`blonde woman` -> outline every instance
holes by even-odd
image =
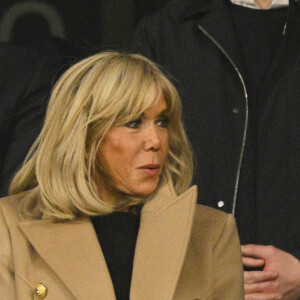
[[[155,64],[142,56],[110,52],[90,57],[76,64],[67,71],[57,83],[52,93],[44,126],[40,135],[30,152],[21,170],[16,174],[10,189],[11,196],[0,200],[0,299],[10,300],[49,299],[157,300],[178,299],[218,299],[238,300],[243,299],[243,279],[240,246],[233,216],[197,204],[197,187],[189,188],[192,176],[192,155],[181,121],[181,103],[175,88]]]

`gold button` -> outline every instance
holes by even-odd
[[[35,295],[38,299],[42,299],[46,298],[47,294],[48,294],[48,290],[46,286],[41,283],[40,283],[36,284],[36,285],[34,289],[34,293]]]

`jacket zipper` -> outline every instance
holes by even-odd
[[[199,25],[198,26],[198,27],[204,34],[206,36],[214,43],[225,56],[229,61],[235,70],[242,84],[243,89],[245,98],[245,120],[243,136],[240,154],[238,164],[235,183],[234,190],[232,209],[232,214],[235,215],[236,203],[237,199],[238,187],[239,184],[241,167],[244,153],[246,139],[248,124],[248,95],[246,87],[245,82],[239,70],[236,65],[225,50],[222,47],[205,29]]]

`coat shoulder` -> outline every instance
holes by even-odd
[[[200,204],[197,204],[196,209],[196,216],[205,222],[224,223],[227,219],[230,214],[224,212],[217,209]]]
[[[202,235],[206,235],[212,239],[215,244],[219,238],[224,230],[228,223],[233,223],[235,227],[235,222],[234,217],[230,214],[228,214],[219,210],[203,205],[197,204],[195,214],[193,230],[198,234]]]
[[[14,223],[18,222],[20,220],[19,215],[19,211],[22,200],[26,197],[28,193],[23,193],[19,194],[5,197],[0,199],[0,210],[1,210],[4,217],[7,221],[9,223],[13,222]]]
[[[24,195],[22,194],[18,194],[16,195],[15,195],[4,197],[0,199],[0,206],[3,211],[9,211],[12,213],[16,212],[19,206],[20,202]]]

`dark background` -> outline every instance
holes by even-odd
[[[169,0],[46,0],[31,0],[23,1],[1,0],[0,5],[0,42],[17,44],[32,49],[43,54],[51,56],[55,60],[58,65],[68,63],[74,59],[83,57],[102,50],[113,49],[122,49],[126,50],[129,44],[137,22],[145,15],[153,12],[166,3]]]

